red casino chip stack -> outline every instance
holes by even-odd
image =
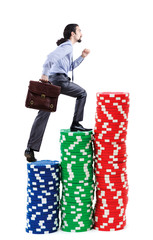
[[[103,93],[97,93],[96,121],[95,125],[94,134],[94,142],[95,164],[96,192],[96,200],[94,218],[95,223],[94,225],[94,229],[102,231],[120,230],[124,228],[126,224],[126,208],[128,200],[128,188],[127,171],[126,164],[127,160],[126,145],[127,128],[128,124],[129,102],[129,93],[109,93],[105,92]]]

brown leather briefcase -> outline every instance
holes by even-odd
[[[47,83],[36,81],[30,81],[27,95],[25,105],[28,108],[36,109],[45,111],[50,112],[54,112],[56,111],[58,98],[61,90],[61,87],[57,86],[54,85],[49,82]]]

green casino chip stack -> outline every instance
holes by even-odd
[[[93,166],[93,145],[92,147],[93,131],[85,132],[72,132],[68,129],[62,129],[60,132],[61,154],[61,177],[62,185],[61,208],[61,230],[68,232],[81,232],[89,230],[93,227],[93,208],[92,208],[94,196]]]

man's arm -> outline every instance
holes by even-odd
[[[84,59],[90,52],[90,50],[89,49],[85,49],[82,51],[82,55],[73,62],[73,69],[79,66],[80,64]],[[72,66],[71,64],[70,71],[72,71]]]

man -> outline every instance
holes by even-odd
[[[51,52],[48,56],[46,61],[43,66],[43,72],[41,78],[42,82],[46,82],[50,81],[53,85],[61,86],[61,93],[76,98],[76,102],[74,115],[72,123],[70,129],[72,131],[89,131],[92,129],[87,129],[82,126],[79,122],[83,120],[84,107],[86,100],[87,94],[85,90],[76,84],[68,77],[68,72],[72,70],[72,79],[73,81],[73,69],[80,65],[80,64],[84,59],[90,52],[90,50],[86,49],[83,50],[81,56],[73,62],[73,45],[77,42],[81,42],[82,35],[80,27],[76,24],[70,24],[65,27],[63,34],[65,36],[56,42],[58,46],[53,52]],[[25,154],[27,161],[32,162],[36,161],[34,155],[34,151],[39,151],[45,130],[50,114],[50,112],[39,111],[37,117],[36,117],[31,130],[30,136]]]

